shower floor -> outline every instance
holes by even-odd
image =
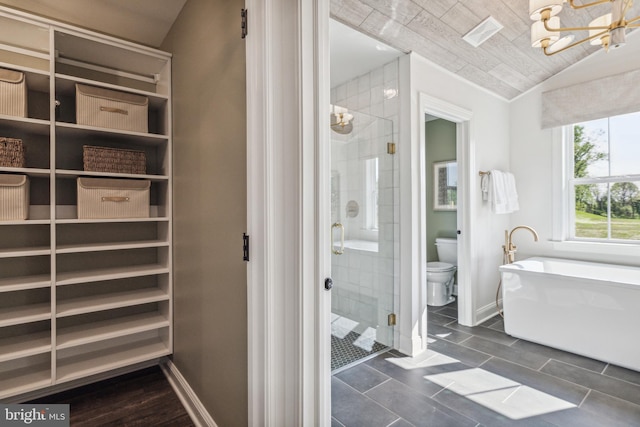
[[[389,347],[376,341],[376,332],[374,328],[368,328],[360,333],[356,332],[354,327],[357,323],[346,318],[333,314],[334,319],[332,323],[331,348],[331,368],[332,372],[365,359],[380,352],[388,349]]]

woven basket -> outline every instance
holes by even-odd
[[[21,139],[8,138],[4,137],[0,137],[0,167],[10,167],[23,168],[25,165],[25,161],[23,144]]]
[[[84,145],[83,148],[83,157],[84,171],[136,174],[146,174],[146,157],[145,152],[136,150],[110,148]]]

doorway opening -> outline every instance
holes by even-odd
[[[431,313],[444,305],[457,309],[457,297],[458,293],[457,278],[458,263],[457,252],[457,213],[458,207],[457,128],[456,123],[425,113],[425,157],[426,171],[423,187],[426,192],[426,219],[427,285],[427,304]]]
[[[331,266],[333,282],[331,312],[331,370],[335,373],[374,355],[393,347],[393,327],[388,320],[394,309],[394,196],[393,192],[394,166],[392,155],[387,152],[387,142],[393,138],[393,121],[341,107],[334,106],[333,110],[341,112],[332,114],[331,151],[331,217],[332,247]]]

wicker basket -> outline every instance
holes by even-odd
[[[85,171],[118,173],[137,174],[146,174],[146,157],[145,152],[136,150],[122,149],[118,149],[106,147],[91,146],[85,145],[83,148],[83,162]]]
[[[4,137],[0,137],[0,167],[11,167],[22,168],[25,166],[24,147],[21,139],[8,138]]]

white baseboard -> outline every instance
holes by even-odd
[[[160,365],[163,372],[194,423],[198,427],[218,427],[213,419],[186,380],[171,360],[167,359]]]
[[[476,311],[476,319],[475,326],[479,325],[482,323],[498,314],[498,309],[496,306],[495,301],[489,304],[482,307]],[[501,304],[502,300],[500,298],[499,303]]]
[[[421,353],[425,350],[421,337],[408,337],[401,335],[400,338],[400,344],[398,350],[402,353],[412,357],[417,355]]]

